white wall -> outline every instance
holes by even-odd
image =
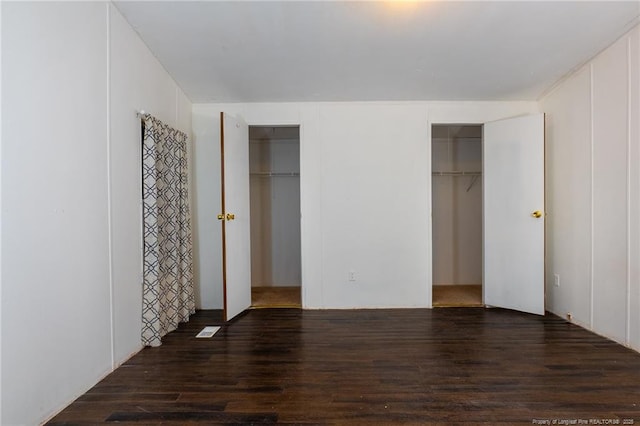
[[[571,312],[574,322],[640,351],[640,108],[640,28],[638,26],[561,84],[541,101],[542,110],[547,113],[547,303],[549,310],[564,317]],[[560,275],[560,287],[553,286],[553,274]]]
[[[220,164],[220,117],[193,113],[193,177],[192,182],[193,192],[193,228],[194,278],[197,285],[195,292],[197,308],[212,309],[223,309],[222,277],[221,226],[216,217],[221,211]]]
[[[139,327],[141,312],[140,294],[139,123],[134,114],[140,107],[185,130],[189,128],[190,104],[110,3],[96,2],[47,3],[2,3],[2,120],[2,330],[2,425],[32,425],[43,421],[94,385],[98,380],[140,348]]]
[[[2,261],[1,263],[2,255],[2,213],[3,209],[2,200],[2,179],[1,166],[0,169],[0,322],[2,317]],[[2,353],[1,324],[0,327],[0,422],[2,418]],[[2,116],[2,102],[0,102],[0,166],[2,163]],[[0,2],[0,52],[2,49],[2,2]],[[2,98],[2,55],[0,54],[0,101]]]
[[[106,151],[107,147],[107,72],[105,4],[96,3],[60,4],[42,3],[3,3],[3,158],[2,171],[3,223],[2,354],[3,424],[35,424],[111,370],[111,343],[109,293],[109,254]]]
[[[222,304],[222,287],[218,261],[221,257],[219,225],[211,213],[219,210],[219,111],[240,115],[251,125],[301,125],[301,139],[302,284],[303,307],[311,308],[430,307],[431,293],[431,231],[430,226],[431,180],[430,123],[480,123],[537,111],[537,102],[399,102],[352,103],[203,104],[193,105],[194,149],[196,153],[196,189],[200,259],[210,259],[205,271],[201,268],[200,291],[209,308],[220,308]],[[349,270],[356,271],[356,282],[348,282]]]
[[[110,7],[110,133],[111,218],[112,224],[112,257],[115,360],[124,360],[140,347],[141,312],[142,298],[140,283],[142,270],[141,199],[141,163],[140,122],[135,112],[143,109],[166,123],[190,134],[191,103],[161,66],[115,7]]]

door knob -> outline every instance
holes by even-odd
[[[235,219],[235,215],[230,213],[227,213],[226,216],[226,220],[233,220]]]
[[[542,212],[538,210],[537,210],[533,212],[532,215],[535,218],[540,218],[542,216]]]
[[[217,217],[218,220],[224,220],[225,218],[224,214],[218,214]]]

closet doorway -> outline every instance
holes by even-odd
[[[301,307],[301,240],[300,217],[300,137],[299,126],[249,126],[250,209],[251,264],[252,308],[275,307]]]
[[[432,125],[432,235],[433,247],[432,268],[433,274],[432,303],[433,307],[456,307],[483,306],[482,278],[483,274],[483,232],[482,137],[483,125],[436,125]]]

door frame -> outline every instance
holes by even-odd
[[[434,121],[428,120],[428,139],[429,145],[428,166],[429,192],[428,201],[430,215],[428,227],[429,231],[429,254],[428,265],[431,272],[428,277],[429,294],[428,307],[433,309],[433,246],[433,177],[432,173],[433,161],[433,136],[432,132],[433,126],[441,125],[446,126],[478,126],[483,128],[484,122],[479,123],[473,122],[469,122],[462,120],[455,120],[451,121],[445,120]],[[482,256],[483,262],[482,267],[484,271],[484,229],[482,229]],[[482,274],[482,280],[481,284],[482,290],[482,302],[484,305],[484,292],[485,288],[484,283],[484,274]],[[481,204],[482,213],[484,216],[484,192],[483,190]],[[484,134],[481,138],[481,150],[483,149],[484,141]],[[484,162],[481,156],[482,169],[484,174]]]
[[[255,127],[296,127],[298,130],[298,166],[300,170],[299,175],[299,190],[300,202],[298,206],[300,217],[300,266],[301,270],[300,285],[300,304],[302,309],[304,309],[304,269],[303,254],[304,248],[303,244],[302,207],[302,198],[303,194],[302,189],[302,180],[303,176],[302,167],[302,124],[263,124],[265,123],[258,124],[254,124],[248,121],[247,122],[248,128]],[[250,153],[250,144],[251,142],[250,135],[247,142]],[[250,163],[249,166],[248,164],[250,174]],[[249,232],[250,237],[251,239],[251,232]],[[248,179],[252,179],[250,175]]]

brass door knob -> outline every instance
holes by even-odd
[[[224,214],[218,214],[217,217],[218,220],[224,220],[225,218]]]
[[[542,216],[542,212],[538,210],[537,210],[533,212],[532,215],[535,218],[540,218]]]
[[[230,213],[227,213],[226,216],[226,220],[233,220],[235,219],[235,215]]]

